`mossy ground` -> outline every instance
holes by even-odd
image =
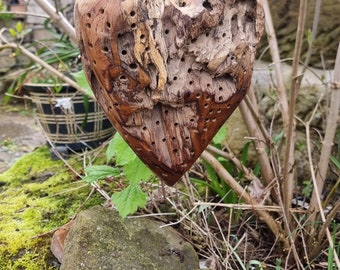
[[[50,153],[48,147],[41,147],[19,159],[10,169],[0,175],[0,269],[27,269],[31,270],[52,269],[57,269],[60,267],[50,251],[50,242],[54,229],[68,222],[75,214],[78,208],[82,205],[82,209],[104,202],[97,193],[84,203],[90,191],[90,187],[80,180],[75,178],[75,176],[61,160],[54,161],[50,159]],[[68,160],[72,167],[78,167],[81,171],[81,162],[74,157]]]

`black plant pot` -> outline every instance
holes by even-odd
[[[49,140],[55,147],[65,147],[73,151],[81,151],[87,148],[95,148],[113,135],[114,130],[110,122],[95,100],[93,100],[76,91],[75,89],[68,85],[63,85],[61,91],[56,94],[53,90],[54,85],[46,84],[26,84],[25,87],[30,93],[30,97],[36,108],[36,116]]]

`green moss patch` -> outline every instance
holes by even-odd
[[[75,176],[62,161],[54,161],[50,159],[49,149],[46,147],[41,147],[31,153],[24,156],[20,159],[8,170],[0,175],[0,269],[58,269],[58,264],[49,251],[50,240],[55,229],[69,221],[75,214],[79,207],[85,208],[104,202],[96,193],[83,205],[90,191],[90,187],[80,180],[75,180]],[[74,167],[81,168],[81,163],[74,158],[67,161]]]

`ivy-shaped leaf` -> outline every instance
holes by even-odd
[[[121,166],[123,166],[132,161],[136,158],[136,154],[133,151],[124,140],[118,132],[114,135],[112,144],[114,154],[116,158],[116,165]]]
[[[95,181],[99,180],[100,179],[104,179],[109,176],[111,176],[115,177],[120,175],[121,174],[120,169],[105,165],[98,165],[94,166],[90,166],[85,169],[85,172],[88,174],[82,178],[85,181],[90,184],[91,184]]]
[[[130,184],[129,186],[120,192],[114,193],[112,196],[112,201],[115,205],[119,213],[122,218],[125,218],[128,214],[136,212],[136,210],[140,207],[144,207],[146,204],[147,200],[147,196],[140,188],[139,184]]]
[[[89,95],[92,95],[93,93],[91,87],[89,85],[84,72],[82,69],[81,71],[80,71],[73,73],[72,74],[72,75],[75,79],[77,83],[82,89],[86,90]]]
[[[227,130],[225,125],[222,125],[222,126],[219,130],[214,137],[212,141],[213,141],[214,144],[222,144],[222,143],[225,139],[227,135]]]
[[[151,170],[136,156],[136,158],[125,165],[124,168],[123,172],[126,177],[130,182],[130,183],[134,183],[138,184],[141,180],[148,180],[152,174]]]
[[[114,143],[112,142],[114,142],[113,139],[111,139],[108,145],[106,152],[106,159],[107,163],[110,162],[110,161],[115,155]]]

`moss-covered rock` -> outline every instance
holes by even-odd
[[[75,213],[85,200],[89,193],[90,189],[85,183],[75,180],[75,176],[62,161],[54,161],[50,159],[50,153],[48,147],[41,147],[31,153],[24,156],[20,159],[8,170],[0,175],[0,269],[27,269],[31,270],[50,269],[58,269],[59,266],[57,261],[50,252],[50,241],[52,236],[53,230],[67,222]],[[85,207],[104,202],[99,196],[95,195],[90,198],[86,203]],[[81,169],[81,163],[74,158],[67,161],[75,168]]]
[[[65,243],[63,263],[61,269],[67,270],[72,269],[108,269],[123,270],[127,269],[146,270],[187,270],[199,269],[198,257],[192,246],[183,239],[173,228],[169,227],[160,228],[163,223],[147,218],[135,218],[123,220],[115,210],[110,209],[99,206],[95,206],[78,214],[74,224],[70,230],[66,238]]]

